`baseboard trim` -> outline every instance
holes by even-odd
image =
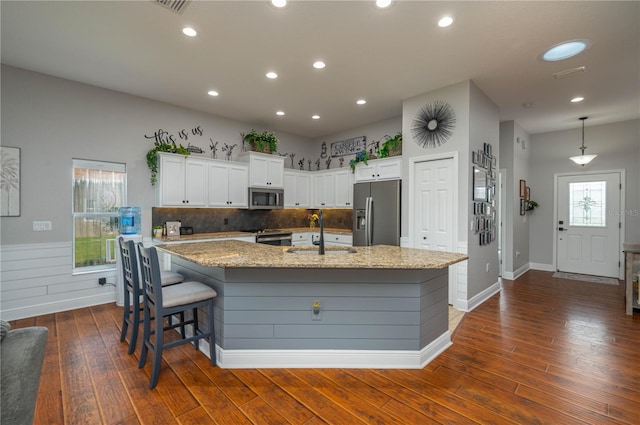
[[[500,282],[498,281],[469,300],[459,300],[460,304],[460,310],[467,312],[471,311],[483,303],[501,290]]]
[[[527,263],[519,268],[513,272],[504,272],[504,276],[503,276],[505,279],[514,280],[520,277],[525,273],[530,270],[530,263]]]
[[[552,264],[536,263],[529,263],[530,269],[534,270],[547,271],[555,272],[556,271],[556,267]]]
[[[303,350],[225,350],[216,345],[217,365],[221,368],[231,369],[256,368],[363,368],[404,369],[421,369],[452,345],[448,330],[422,349],[417,351],[397,350]],[[209,344],[205,341],[201,341],[200,349],[206,356],[210,358]]]

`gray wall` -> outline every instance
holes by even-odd
[[[142,228],[151,228],[151,209],[155,201],[155,188],[150,185],[150,175],[145,158],[146,152],[153,147],[153,141],[143,137],[160,129],[176,134],[181,130],[200,126],[203,130],[203,137],[192,136],[186,141],[179,141],[186,146],[189,142],[205,150],[205,156],[210,157],[209,140],[220,141],[217,154],[220,159],[223,155],[220,149],[223,143],[240,144],[234,150],[234,159],[241,150],[240,132],[247,132],[253,127],[260,131],[264,128],[150,100],[3,65],[2,70],[2,121],[1,138],[3,146],[21,147],[21,217],[3,217],[1,221],[1,241],[2,245],[72,241],[71,200],[71,178],[72,158],[90,159],[126,163],[128,178],[127,197],[128,204],[143,207]],[[276,132],[280,141],[279,152],[298,152],[299,157],[311,155],[312,147],[308,139]],[[33,220],[48,220],[52,222],[52,232],[32,232]]]
[[[520,216],[520,204],[519,183],[521,179],[526,181],[531,188],[529,177],[530,173],[529,167],[530,157],[530,137],[515,121],[507,121],[500,124],[500,168],[506,170],[504,185],[505,215],[503,219],[503,230],[505,234],[504,264],[507,275],[527,266],[529,262],[529,226],[528,222],[530,213],[524,216]],[[532,188],[532,199],[536,197],[537,191]]]
[[[558,173],[621,169],[626,170],[626,202],[624,215],[626,223],[624,240],[628,242],[640,242],[640,160],[640,119],[590,127],[587,120],[585,131],[586,154],[599,154],[591,163],[583,167],[576,165],[567,158],[578,154],[582,136],[580,128],[564,131],[531,135],[531,171],[529,179],[533,198],[541,204],[529,218],[530,234],[530,263],[550,266],[556,262],[553,256],[554,239],[553,235],[554,225],[553,221],[554,175]]]

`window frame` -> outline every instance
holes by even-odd
[[[97,265],[76,267],[76,218],[91,218],[99,220],[106,218],[119,218],[119,212],[87,212],[75,213],[74,208],[75,197],[74,192],[75,186],[74,182],[76,169],[86,169],[106,171],[119,172],[124,174],[122,191],[121,195],[123,204],[118,207],[126,206],[127,194],[127,178],[126,163],[113,162],[100,160],[93,160],[73,158],[71,172],[71,193],[72,247],[72,274],[81,274],[92,273],[116,270],[117,265],[115,259],[112,263]],[[115,251],[115,237],[112,242]]]

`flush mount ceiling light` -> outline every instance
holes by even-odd
[[[326,64],[322,61],[319,60],[313,63],[313,67],[317,69],[321,69],[325,68]]]
[[[219,93],[218,92],[214,90],[210,90],[209,92],[208,90],[208,95],[213,96],[214,96],[214,97],[219,95]]]
[[[266,72],[266,77],[270,79],[276,79],[278,76],[278,74],[274,72],[268,72],[267,74]]]
[[[387,8],[391,5],[392,1],[393,0],[376,0],[375,5],[376,3],[376,7],[382,9]]]
[[[587,149],[584,145],[584,122],[589,117],[583,117],[579,118],[582,122],[582,144],[580,148],[581,152],[581,155],[577,156],[570,157],[569,159],[575,163],[579,165],[583,166],[591,162],[598,155],[585,155],[584,152]]]
[[[315,120],[321,119],[320,118],[320,116],[318,115],[313,115],[311,118]]]
[[[272,6],[276,7],[277,8],[282,8],[286,7],[288,3],[287,0],[271,0],[270,2]]]
[[[367,103],[365,99],[360,99],[355,102],[359,105],[363,105]]]
[[[182,30],[183,34],[190,37],[194,37],[197,35],[197,31],[194,28],[190,27],[184,27]]]
[[[285,112],[283,111],[278,111],[277,110],[276,115],[280,116],[284,116],[285,114]]]
[[[438,21],[438,26],[443,28],[446,27],[450,26],[453,22],[453,18],[449,16],[445,16]]]
[[[571,102],[574,103],[582,102],[584,99],[584,97],[578,96],[579,97],[575,97],[571,99]]]
[[[564,42],[551,47],[544,52],[541,56],[542,60],[551,62],[564,60],[577,55],[588,49],[591,45],[590,41],[586,39],[578,39]]]

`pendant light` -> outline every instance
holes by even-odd
[[[580,148],[581,151],[581,155],[577,156],[570,157],[569,159],[576,163],[576,164],[584,166],[584,165],[589,163],[598,155],[585,155],[584,152],[587,149],[584,145],[584,122],[589,117],[582,117],[578,119],[582,120],[582,144]]]

